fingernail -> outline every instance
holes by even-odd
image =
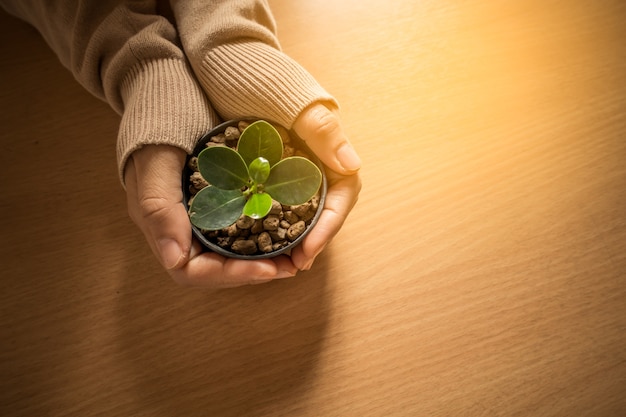
[[[302,269],[303,271],[307,271],[311,269],[315,260],[320,253],[325,249],[326,245],[325,243],[324,245],[323,245],[317,249],[312,258],[306,263]]]
[[[169,270],[175,268],[178,264],[183,255],[181,248],[175,240],[167,238],[168,239],[163,239],[158,242],[162,261],[165,268]]]
[[[276,278],[280,279],[294,277],[296,274],[296,272],[287,270],[282,270],[277,273]]]
[[[312,259],[304,265],[302,269],[303,271],[307,271],[311,269],[314,262],[314,258]]]
[[[361,168],[361,160],[355,151],[350,144],[346,143],[338,149],[337,154],[338,159],[342,166],[346,171],[355,171]]]
[[[317,256],[321,254],[321,253],[326,247],[328,243],[328,241],[322,245],[322,246],[318,248],[314,254],[313,259],[317,258]]]

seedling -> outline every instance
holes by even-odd
[[[311,160],[298,156],[293,156],[282,159],[283,145],[280,135],[276,129],[266,121],[261,120],[251,124],[241,133],[236,150],[225,146],[215,146],[204,149],[198,156],[198,169],[209,185],[196,193],[189,210],[189,216],[192,224],[203,230],[217,230],[233,225],[243,214],[255,219],[263,218],[270,212],[273,199],[284,205],[298,205],[306,203],[317,193],[322,181],[322,172]]]

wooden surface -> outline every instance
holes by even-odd
[[[271,0],[284,50],[304,65],[341,102],[344,124],[363,160],[363,192],[346,225],[311,270],[290,280],[216,293],[179,288],[164,274],[126,213],[125,198],[116,176],[114,145],[119,117],[75,83],[34,30],[2,13],[0,17],[1,147],[0,160],[1,290],[0,415],[5,416],[555,416],[626,416],[626,24],[626,5],[620,0],[595,1],[305,1]]]

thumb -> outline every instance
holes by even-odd
[[[303,139],[309,147],[320,159],[328,168],[340,174],[347,175],[352,174],[359,170],[361,166],[361,160],[352,146],[349,141],[343,130],[339,117],[336,112],[331,110],[322,104],[316,103],[304,110],[295,121],[293,125],[293,129],[299,137]]]
[[[148,145],[133,153],[125,170],[125,180],[127,192],[127,201],[129,214],[132,220],[137,224],[144,234],[152,250],[163,266],[168,270],[178,269],[185,265],[189,259],[191,247],[191,228],[185,208],[182,202],[181,176],[185,159],[185,152],[178,148],[162,145]]]

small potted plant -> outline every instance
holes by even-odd
[[[279,126],[263,120],[244,119],[223,123],[202,138],[188,161],[184,179],[184,194],[194,235],[210,250],[226,256],[249,259],[273,257],[289,251],[303,239],[317,221],[323,206],[326,190],[326,179],[321,162],[313,157],[304,143],[294,134]]]

